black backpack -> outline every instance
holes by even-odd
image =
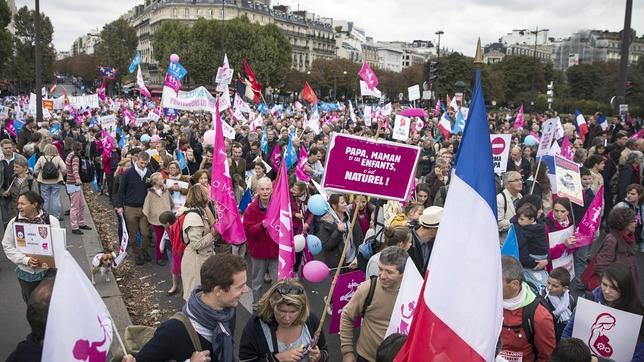
[[[378,276],[370,276],[370,285],[368,293],[364,303],[361,309],[360,315],[363,319],[367,309],[370,305],[373,299],[373,298],[375,291]]]
[[[95,174],[95,170],[94,165],[90,160],[81,158],[79,156],[79,175],[82,183],[89,183],[93,182]]]
[[[45,155],[45,160],[46,160],[43,166],[41,171],[41,175],[43,180],[49,180],[58,179],[59,177],[59,172],[58,168],[55,163],[54,165],[53,158],[49,158],[49,160]]]

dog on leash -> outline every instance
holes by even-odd
[[[92,264],[91,275],[92,284],[96,284],[95,279],[96,274],[100,272],[101,275],[105,276],[105,281],[108,282],[110,281],[109,272],[114,270],[113,263],[116,256],[114,252],[107,250],[103,252],[96,254],[92,260]]]

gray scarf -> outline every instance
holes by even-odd
[[[234,356],[233,333],[231,327],[231,320],[234,324],[235,316],[235,308],[226,308],[220,311],[213,309],[201,300],[202,291],[201,286],[197,286],[192,292],[188,301],[183,307],[182,312],[187,315],[198,334],[211,341],[213,354],[212,356],[213,360],[225,362],[235,362]]]

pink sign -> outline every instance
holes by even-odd
[[[379,140],[377,141],[371,139],[335,133],[330,144],[322,187],[339,192],[369,195],[374,197],[402,201],[406,199],[414,177],[420,149],[415,146]]]
[[[174,90],[177,94],[182,85],[180,81],[169,73],[166,73],[164,84],[164,85],[169,87]]]
[[[329,325],[329,334],[339,334],[341,313],[343,309],[348,303],[360,284],[365,280],[365,271],[357,270],[351,272],[339,275],[334,289],[332,301],[332,313]],[[361,319],[357,319],[354,326],[359,327]]]
[[[576,238],[576,242],[571,248],[578,248],[590,244],[594,239],[600,223],[604,200],[604,186],[601,186],[598,190],[592,202],[589,206],[578,226],[573,236]]]

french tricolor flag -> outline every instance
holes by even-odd
[[[451,125],[451,121],[447,112],[444,112],[440,119],[438,124],[439,130],[443,136],[443,137],[446,141],[449,137],[451,133],[452,126]]]
[[[479,71],[475,73],[476,80],[472,102],[461,145],[458,152],[456,164],[445,205],[443,216],[428,266],[428,272],[418,301],[409,335],[395,361],[494,361],[497,340],[502,326],[502,311],[501,258],[498,237],[494,174],[488,124]],[[467,215],[467,222],[464,222],[463,215]]]
[[[580,138],[584,139],[586,135],[589,132],[587,123],[582,113],[577,109],[576,112],[575,118],[575,122],[578,134],[579,134]]]
[[[603,131],[606,131],[609,127],[607,120],[605,115],[601,114],[599,116],[598,114],[597,122],[600,126]]]

